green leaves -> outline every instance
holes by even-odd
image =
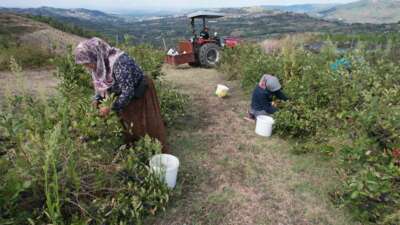
[[[263,73],[269,73],[276,74],[282,82],[285,93],[290,97],[290,101],[280,104],[279,110],[275,115],[275,131],[284,138],[293,138],[296,142],[292,149],[294,153],[301,154],[313,152],[327,155],[336,159],[341,163],[337,165],[345,171],[340,197],[342,204],[350,208],[360,220],[381,223],[388,214],[391,222],[400,217],[399,175],[400,158],[397,153],[400,146],[400,66],[393,62],[393,58],[388,58],[387,53],[378,49],[374,50],[355,49],[346,53],[344,57],[351,65],[351,73],[343,68],[334,71],[329,66],[339,58],[335,44],[328,40],[328,45],[318,54],[313,54],[305,51],[297,44],[287,39],[281,42],[281,51],[266,55],[257,45],[243,45],[238,48],[224,51],[224,55],[220,68],[224,73],[229,74],[231,79],[238,79],[246,90],[250,91],[257,83]]]
[[[148,165],[150,158],[155,154],[161,153],[161,143],[147,136],[137,142],[136,147],[130,148],[121,148],[122,153],[120,164],[122,167],[119,172],[118,188],[124,189],[115,193],[104,200],[96,201],[92,203],[97,210],[96,214],[100,224],[141,224],[144,217],[148,215],[152,215],[161,210],[164,210],[169,200],[170,191],[159,177],[152,173]]]
[[[186,111],[186,107],[188,103],[188,97],[185,95],[179,92],[175,89],[169,83],[157,81],[156,84],[156,88],[158,96],[160,101],[161,113],[165,122],[169,126],[173,125],[176,120],[184,116]]]
[[[112,94],[107,96],[104,100],[101,101],[101,103],[100,107],[105,107],[111,109],[114,102],[115,102],[116,98],[116,97],[113,92]]]
[[[164,62],[165,52],[155,49],[149,45],[144,45],[128,46],[127,43],[121,46],[130,56],[134,58],[137,64],[141,67],[145,74],[151,77],[155,82],[158,97],[160,102],[161,113],[165,122],[168,126],[172,126],[177,119],[185,115],[185,110],[186,106],[188,103],[188,97],[182,94],[178,91],[170,84],[160,79],[163,75],[162,68]],[[129,44],[129,37],[127,41]]]
[[[165,53],[162,51],[154,48],[149,45],[142,44],[142,45],[131,46],[125,45],[121,46],[123,50],[129,54],[130,56],[134,58],[136,62],[142,69],[145,73],[153,79],[159,79],[163,74],[161,69],[164,62]]]
[[[9,224],[94,224],[140,224],[145,216],[164,210],[169,199],[170,192],[163,182],[152,174],[148,167],[148,161],[153,155],[161,152],[161,143],[147,137],[138,142],[136,147],[131,148],[124,145],[122,125],[119,117],[114,112],[108,118],[100,118],[97,110],[90,105],[90,96],[93,92],[91,87],[90,76],[82,67],[75,64],[72,55],[68,55],[58,61],[59,92],[47,98],[39,98],[29,95],[7,96],[9,104],[0,110],[0,209],[2,216],[0,223]],[[164,107],[172,113],[182,113],[184,98],[170,87],[166,89],[168,98],[160,97]],[[114,98],[113,95],[102,103],[110,107]]]

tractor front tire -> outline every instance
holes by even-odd
[[[217,44],[211,43],[207,43],[209,44],[204,44],[204,45],[200,47],[199,52],[199,56],[198,56],[200,64],[203,67],[212,68],[217,66],[217,65],[220,60],[220,48]]]

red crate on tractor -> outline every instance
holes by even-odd
[[[201,12],[196,12],[189,15],[188,16],[191,20],[193,36],[190,41],[183,41],[179,42],[178,49],[178,53],[173,55],[166,55],[165,62],[172,65],[178,65],[187,63],[191,66],[195,67],[199,66],[208,68],[216,66],[220,60],[220,50],[225,47],[232,48],[237,46],[240,42],[239,38],[230,37],[219,37],[216,32],[213,36],[209,35],[205,36],[198,36],[195,27],[195,19],[201,19],[203,23],[203,30],[208,29],[206,26],[206,19],[214,19],[219,18],[224,16],[220,13],[209,12],[199,11]]]
[[[191,42],[187,41],[181,41],[179,44],[179,46],[178,51],[179,55],[167,55],[165,61],[167,62],[166,63],[177,66],[178,65],[182,64],[195,62],[195,56],[193,52],[193,48]]]

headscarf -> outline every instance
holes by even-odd
[[[96,94],[100,94],[101,96],[105,97],[107,90],[111,87],[113,83],[113,79],[112,75],[113,67],[116,61],[124,52],[116,48],[111,47],[111,46],[101,39],[96,37],[88,40],[83,41],[76,47],[75,52],[75,60],[77,64],[95,64],[96,68],[92,70],[92,76],[93,82],[96,92]]]
[[[272,92],[273,92],[277,91],[281,89],[281,85],[277,77],[268,74],[264,74],[266,75],[263,75],[259,83],[259,87],[263,89],[266,89]]]

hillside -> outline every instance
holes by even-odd
[[[77,26],[82,27],[90,31],[99,31],[107,33],[107,29],[114,24],[125,24],[125,18],[115,16],[111,14],[105,13],[100,11],[84,9],[64,9],[49,7],[41,7],[39,8],[0,8],[0,12],[9,12],[19,14],[50,17],[59,21],[66,24],[72,24]]]
[[[326,19],[335,19],[351,23],[372,23],[376,24],[387,23],[396,23],[400,21],[400,0],[362,0],[356,2],[337,6],[327,10],[319,12],[321,16]]]
[[[0,71],[10,69],[10,64],[12,57],[24,69],[39,69],[44,67],[51,66],[51,60],[55,57],[66,53],[69,45],[75,45],[84,39],[83,38],[54,28],[44,23],[38,22],[18,15],[6,13],[0,13]]]
[[[241,13],[237,13],[227,14],[224,18],[209,21],[210,33],[218,32],[219,36],[235,36],[243,39],[256,41],[263,40],[266,38],[277,37],[287,34],[308,32],[327,33],[350,33],[354,34],[359,33],[394,31],[398,30],[399,24],[391,25],[357,24],[352,25],[336,21],[329,21],[312,17],[305,14],[287,13],[283,13],[267,11],[254,13],[247,10]],[[132,23],[132,25],[121,27],[121,29],[115,28],[115,32],[126,33],[134,36],[134,40],[140,43],[151,43],[157,46],[162,45],[162,37],[166,40],[168,47],[174,45],[178,39],[187,39],[192,36],[188,18],[184,16],[180,17],[171,17],[155,20]],[[198,25],[197,32],[201,29]]]
[[[318,12],[321,11],[330,9],[338,5],[339,4],[297,4],[295,5],[268,5],[262,6],[266,9],[283,11],[284,12],[306,13],[313,14]]]
[[[98,22],[117,22],[120,18],[100,11],[94,10],[90,10],[81,8],[75,9],[65,9],[49,7],[29,8],[0,8],[0,12],[10,12],[20,14],[38,15],[51,17],[65,20],[69,20],[73,21],[74,20],[91,21],[95,20]]]
[[[216,10],[227,14],[224,18],[210,21],[209,25],[211,33],[217,32],[221,36],[234,36],[249,40],[253,40],[257,41],[272,37],[293,33],[313,32],[324,33],[362,33],[375,32],[380,33],[388,31],[398,31],[399,24],[384,25],[366,24],[348,24],[338,21],[330,21],[320,18],[313,17],[303,13],[282,12],[275,10],[269,10],[264,7],[246,7],[244,8],[224,8]],[[48,13],[44,16],[51,16],[59,21],[102,33],[102,34],[113,38],[118,37],[121,42],[124,35],[128,34],[132,36],[135,43],[148,43],[158,46],[163,46],[163,39],[166,41],[167,47],[174,47],[178,40],[191,38],[192,34],[188,18],[184,15],[180,14],[139,21],[129,20],[118,17],[101,12],[88,10],[79,10],[84,16],[72,9],[72,10],[49,8],[39,8],[35,9],[2,9],[4,10],[13,11],[17,13],[29,13],[37,15],[44,11]]]
[[[30,19],[16,15],[12,14],[4,13],[0,13],[0,37],[4,40],[11,40],[21,45],[29,45],[42,48],[42,49],[55,51],[56,53],[60,53],[65,52],[68,45],[74,45],[80,42],[83,38],[67,33],[61,31],[53,28],[46,24],[34,21]]]

